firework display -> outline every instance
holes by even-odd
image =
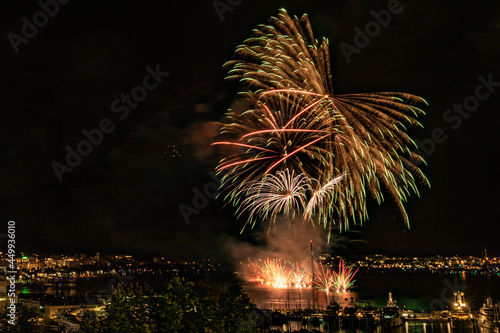
[[[250,275],[258,281],[262,283],[268,284],[275,288],[283,288],[294,287],[301,288],[311,284],[311,279],[307,277],[308,274],[302,269],[300,267],[298,263],[294,263],[277,258],[276,259],[266,258],[265,259],[256,261],[249,260],[248,266],[250,269]]]
[[[335,279],[335,287],[337,291],[342,291],[344,292],[353,287],[355,280],[353,280],[354,275],[355,275],[358,270],[359,269],[353,270],[355,269],[351,266],[346,266],[343,260],[341,259],[340,258],[338,273],[335,274],[336,278]]]
[[[221,187],[226,191],[225,199],[253,218],[272,219],[279,213],[292,214],[301,210],[305,219],[319,222],[325,226],[337,223],[346,230],[350,223],[361,223],[368,218],[366,207],[367,196],[376,199],[379,204],[384,201],[384,194],[388,194],[396,203],[408,227],[409,221],[403,204],[412,192],[418,195],[418,183],[429,183],[416,164],[422,158],[410,150],[415,144],[406,132],[408,127],[422,125],[415,119],[425,113],[417,106],[426,102],[422,98],[410,94],[386,92],[338,95],[334,94],[328,43],[325,38],[320,42],[315,39],[307,15],[293,18],[283,9],[277,17],[272,17],[269,25],[261,25],[254,31],[254,35],[237,48],[234,59],[225,64],[229,71],[228,79],[238,80],[247,90],[243,93],[250,102],[250,107],[243,112],[228,111],[227,116],[228,122],[222,126],[221,133],[229,138],[214,144],[229,147],[233,152],[221,160],[217,170],[224,173]],[[302,192],[312,191],[309,200]]]
[[[329,293],[332,289],[336,282],[336,275],[334,271],[324,265],[314,262],[314,269],[315,285],[319,287],[320,291],[325,291],[323,292]]]
[[[277,170],[276,175],[270,174],[266,175],[263,180],[252,185],[248,192],[247,196],[240,205],[242,209],[239,216],[248,210],[249,216],[247,223],[255,220],[256,217],[264,220],[268,218],[275,219],[277,214],[281,212],[294,216],[296,211],[304,208],[304,219],[312,218],[317,207],[321,207],[324,198],[332,194],[335,187],[344,176],[343,174],[330,181],[325,185],[322,186],[316,179],[308,178],[303,174],[295,175],[293,170],[286,169],[282,172]]]
[[[301,288],[306,287],[311,285],[311,274],[300,267],[298,263],[283,260],[279,258],[266,258],[253,261],[249,259],[249,263],[246,265],[247,271],[247,276],[257,281],[271,286],[274,288],[287,288],[292,287]],[[346,265],[341,258],[339,262],[338,272],[327,266],[321,263],[314,261],[314,285],[327,294],[331,291],[346,292],[354,286],[354,276],[357,271],[351,266]]]
[[[264,180],[256,183],[249,189],[247,198],[242,203],[243,210],[240,214],[249,209],[249,222],[256,216],[258,216],[264,219],[270,217],[274,218],[280,211],[286,214],[290,213],[294,214],[294,212],[305,206],[306,194],[309,188],[308,182],[303,173],[295,176],[293,170],[286,169],[284,172],[279,171],[274,175],[270,174],[266,176]]]

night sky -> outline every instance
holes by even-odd
[[[210,175],[221,156],[210,144],[217,139],[219,122],[228,108],[238,102],[238,85],[224,81],[223,63],[231,59],[236,46],[251,35],[251,31],[283,7],[294,16],[308,13],[317,39],[324,36],[329,39],[335,85],[338,93],[380,91],[402,91],[422,96],[428,101],[427,116],[420,119],[425,129],[411,129],[411,136],[425,145],[422,154],[428,163],[423,169],[431,182],[431,190],[422,186],[420,199],[413,196],[407,204],[411,227],[407,231],[392,202],[369,204],[369,220],[352,236],[364,242],[356,242],[351,251],[359,253],[379,252],[400,255],[479,255],[485,247],[491,255],[500,255],[498,207],[498,135],[500,91],[500,6],[498,1],[411,0],[401,2],[402,11],[391,16],[390,23],[355,52],[347,57],[341,45],[355,46],[356,26],[363,31],[367,22],[374,21],[373,13],[387,8],[387,1],[249,1],[231,1],[236,5],[219,15],[212,1],[150,1],[137,3],[118,1],[71,1],[67,3],[61,0],[57,12],[45,21],[38,2],[1,2],[0,83],[0,232],[6,232],[9,219],[17,222],[17,251],[44,253],[129,253],[141,255],[159,254],[178,258],[227,257],[227,241],[252,241],[254,231],[248,229],[238,236],[245,219],[235,220],[235,208],[217,199],[199,203],[203,208],[186,223],[178,207],[182,203],[192,207],[195,192],[214,182]],[[87,137],[83,134],[104,125],[107,130],[71,173],[63,173],[61,183],[53,169],[54,161],[65,163],[68,146],[74,148]],[[141,102],[127,105],[122,98],[134,91],[147,91]],[[33,24],[33,14],[42,22],[35,31],[23,27],[26,21]],[[145,76],[155,71],[157,76],[146,82],[151,90],[141,90]],[[469,102],[460,112],[452,109]]]

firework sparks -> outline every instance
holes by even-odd
[[[249,216],[247,223],[251,222],[255,223],[255,218],[258,217],[263,220],[270,218],[274,221],[276,217],[279,213],[290,214],[294,215],[299,210],[304,209],[303,215],[304,219],[312,219],[316,209],[320,210],[319,216],[325,216],[322,210],[324,206],[323,201],[326,197],[334,194],[335,186],[344,178],[344,174],[339,175],[322,186],[316,179],[308,178],[303,174],[295,175],[293,170],[286,169],[284,172],[279,171],[274,175],[267,175],[264,180],[256,183],[248,190],[248,194],[241,204],[242,210],[238,217],[247,212]],[[313,190],[313,183],[317,188]],[[328,222],[324,221],[325,227]],[[307,201],[307,197],[311,198]]]
[[[320,288],[320,290],[325,292],[328,294],[335,284],[336,279],[336,275],[334,271],[322,264],[318,264],[315,260],[314,265],[315,272],[314,273],[315,279],[314,283]]]
[[[293,170],[286,169],[284,172],[279,171],[274,175],[270,174],[262,181],[257,183],[248,190],[248,197],[241,203],[242,210],[240,215],[248,210],[250,216],[248,222],[250,222],[256,215],[263,219],[270,218],[275,219],[276,215],[281,212],[286,214],[293,213],[303,207],[305,207],[306,196],[309,186],[307,179],[303,174],[295,175]]]
[[[328,215],[323,209],[326,206],[323,204],[325,200],[334,195],[334,190],[337,184],[345,177],[345,173],[343,173],[333,179],[329,181],[323,186],[316,180],[317,187],[312,194],[310,199],[306,206],[305,210],[303,215],[304,219],[311,219],[314,215],[318,208],[320,217],[318,220],[323,221],[323,223],[326,227]],[[329,200],[330,203],[334,200]]]
[[[306,271],[301,268],[300,267],[298,263],[290,263],[290,272],[292,285],[299,287],[305,287],[310,284],[311,280]]]
[[[234,140],[216,142],[212,145],[234,146],[239,149],[236,153],[224,158],[217,168],[218,172],[224,170],[228,173],[222,178],[222,182],[228,194],[225,199],[229,199],[236,205],[247,195],[250,188],[258,182],[263,181],[267,175],[288,169],[295,170],[296,174],[303,174],[308,178],[322,173],[324,168],[330,163],[325,156],[331,159],[329,150],[324,149],[337,131],[337,127],[326,122],[319,113],[322,102],[311,108],[309,103],[296,96],[286,96],[280,93],[267,95],[258,101],[254,109],[248,110],[243,114],[229,112],[227,116],[232,121],[222,127],[222,133],[235,137]]]
[[[221,160],[217,171],[228,171],[222,180],[222,186],[227,192],[225,199],[238,206],[243,200],[246,210],[267,218],[275,217],[274,211],[266,208],[266,200],[261,201],[261,205],[248,206],[250,197],[256,200],[257,190],[252,190],[272,173],[292,170],[308,179],[316,179],[324,187],[319,187],[305,208],[304,217],[310,220],[315,214],[322,225],[337,223],[346,230],[350,223],[364,222],[368,217],[366,206],[367,195],[381,204],[386,193],[394,199],[405,222],[409,227],[409,221],[403,204],[412,192],[418,195],[417,183],[429,183],[417,164],[422,158],[410,149],[417,146],[406,132],[408,126],[422,126],[415,118],[425,113],[415,105],[426,103],[422,98],[410,94],[391,92],[338,95],[334,94],[327,39],[319,41],[314,38],[307,15],[293,18],[283,9],[277,17],[272,17],[269,25],[262,25],[254,31],[255,35],[247,40],[235,50],[235,59],[225,64],[229,71],[228,79],[239,80],[248,90],[244,93],[253,104],[251,108],[242,113],[227,112],[229,122],[222,127],[221,133],[233,136],[231,140],[215,143],[246,149]],[[344,174],[343,181],[333,181]]]
[[[270,285],[274,288],[285,288],[294,287],[298,288],[305,287],[310,283],[310,279],[307,278],[307,273],[296,263],[294,263],[277,258],[266,258],[262,260],[253,261],[249,259],[249,263],[247,266],[250,270],[250,275],[258,281],[262,283]]]
[[[270,258],[266,258],[253,261],[248,258],[249,262],[246,266],[248,271],[247,275],[257,281],[275,288],[288,288],[292,287],[299,288],[306,287],[311,285],[311,278],[310,274],[300,267],[298,263],[283,260],[279,258]],[[345,292],[353,287],[355,281],[353,278],[357,271],[351,266],[347,266],[342,259],[340,259],[338,272],[318,262],[314,261],[314,284],[323,292],[328,293],[333,290]]]
[[[343,260],[340,258],[339,264],[339,268],[338,273],[335,274],[335,280],[334,285],[338,292],[340,291],[345,292],[353,287],[355,280],[353,280],[354,276],[359,269],[354,270],[353,266],[346,266]]]

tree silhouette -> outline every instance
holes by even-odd
[[[112,293],[110,302],[106,308],[107,317],[100,321],[89,315],[81,327],[82,333],[109,333],[113,332],[134,333],[148,333],[165,332],[180,333],[203,332],[211,333],[244,332],[254,332],[256,319],[253,315],[254,306],[237,281],[233,282],[220,296],[217,304],[211,290],[206,285],[199,285],[180,277],[175,277],[165,283],[164,287],[158,292],[147,286],[142,286],[136,283],[125,288],[119,288]]]

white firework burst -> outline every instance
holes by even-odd
[[[294,170],[285,169],[284,171],[277,171],[275,175],[271,174],[266,175],[264,179],[254,184],[249,190],[246,197],[241,204],[242,210],[238,217],[248,210],[249,216],[247,223],[251,222],[255,223],[254,218],[258,216],[261,220],[270,219],[274,220],[279,213],[290,214],[294,217],[296,211],[305,208],[307,197],[306,193],[311,190],[310,183],[310,179],[306,177],[303,173],[296,175]]]
[[[317,208],[320,216],[328,216],[327,212],[324,211],[325,207],[323,203],[326,198],[331,198],[335,194],[334,190],[336,186],[340,181],[344,179],[346,173],[342,173],[322,186],[317,180],[313,179],[318,185],[317,189],[313,191],[310,199],[307,204],[303,214],[304,220],[311,219],[315,214]],[[330,203],[333,200],[329,200]]]

